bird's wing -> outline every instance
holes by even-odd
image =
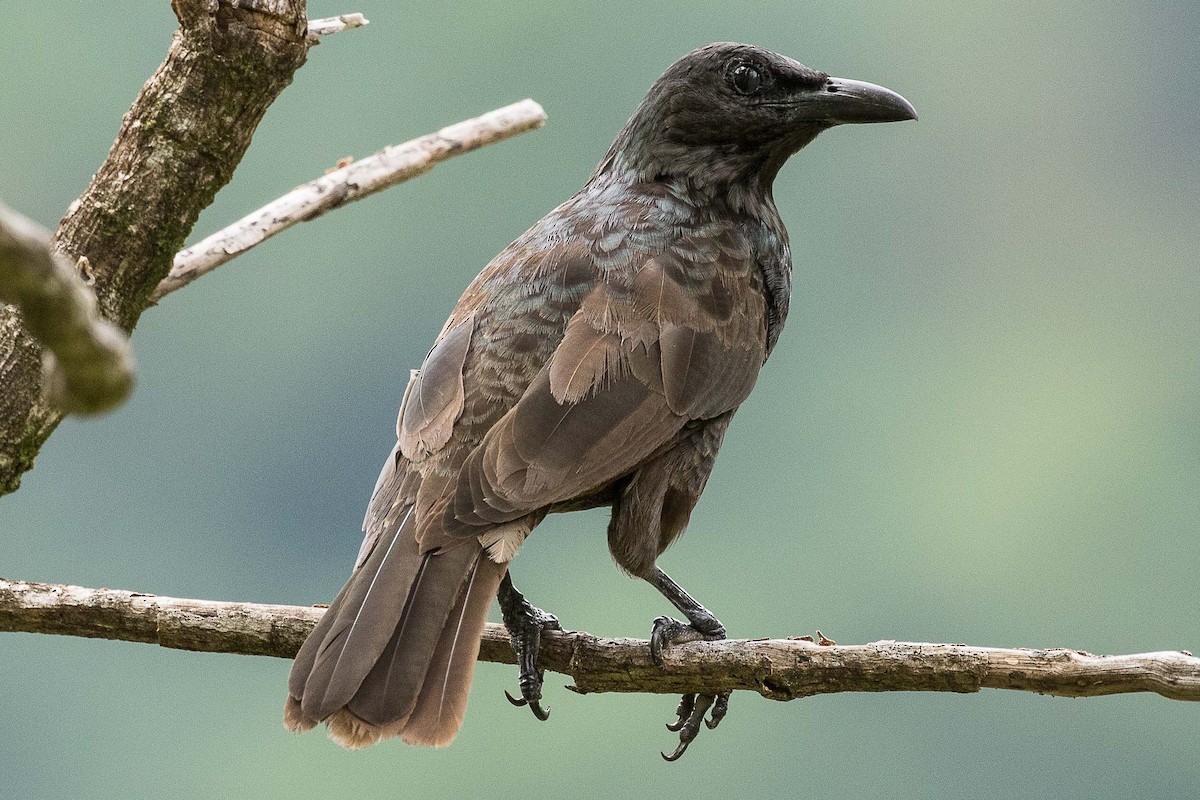
[[[748,396],[766,354],[765,310],[760,271],[735,236],[736,249],[721,247],[724,231],[682,240],[615,279],[596,281],[569,320],[560,342],[517,400],[487,431],[450,480],[430,484],[427,505],[419,500],[418,507],[438,508],[419,533],[423,548],[436,547],[457,536],[479,531],[477,527],[507,522],[553,504],[590,495],[623,476],[673,440],[688,421],[711,418],[737,407]]]
[[[363,523],[364,538],[356,562],[356,569],[365,562],[382,532],[394,524],[406,507],[412,503],[420,484],[420,473],[410,469],[412,462],[437,452],[445,446],[462,411],[465,397],[464,366],[474,328],[474,314],[468,311],[451,315],[419,370],[413,370],[401,403],[396,425],[397,442],[384,464],[371,496]]]
[[[554,247],[532,248],[521,239],[498,257],[467,290],[405,394],[398,421],[398,445],[384,467],[365,520],[364,558],[386,523],[415,501],[422,549],[437,547],[463,536],[605,488],[671,442],[690,420],[713,418],[739,405],[751,391],[766,352],[766,312],[762,273],[742,232],[730,224],[694,227],[665,246],[642,249],[613,235],[617,220],[610,216],[602,226],[559,239]],[[555,241],[535,226],[525,238]]]

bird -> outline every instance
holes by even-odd
[[[295,733],[325,723],[334,742],[356,749],[396,735],[409,745],[449,745],[462,724],[486,615],[495,597],[517,654],[521,698],[508,698],[546,720],[537,652],[543,631],[562,629],[556,617],[532,605],[513,584],[508,566],[529,534],[550,513],[609,506],[608,550],[620,569],[653,585],[687,621],[661,616],[652,623],[651,654],[661,665],[663,649],[683,641],[724,639],[726,630],[714,615],[657,566],[657,559],[684,530],[710,474],[731,419],[754,385],[786,322],[791,290],[791,258],[787,232],[773,199],[772,184],[785,162],[822,132],[836,125],[916,120],[915,108],[899,94],[871,83],[837,78],[759,46],[722,42],[701,47],[677,60],[655,81],[585,185],[496,256],[468,286],[402,396],[395,444],[376,483],[363,524],[364,538],[349,580],[300,648],[290,673],[283,721]],[[704,723],[714,728],[728,710],[729,693],[683,695],[673,725],[680,741],[667,760],[680,758]]]

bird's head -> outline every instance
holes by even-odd
[[[615,161],[638,172],[643,179],[676,177],[702,183],[757,181],[768,187],[784,161],[825,129],[841,124],[914,120],[918,117],[911,104],[895,92],[874,84],[832,77],[785,56],[749,44],[717,43],[698,48],[671,65],[652,87],[614,143],[600,170],[613,167]]]

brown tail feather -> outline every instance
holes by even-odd
[[[448,745],[454,738],[462,723],[484,626],[491,601],[496,595],[506,567],[480,554],[458,602],[447,620],[414,707],[401,732],[401,737],[406,743],[437,747]]]
[[[362,566],[354,574],[298,653],[289,682],[289,698],[285,708],[285,725],[296,733],[310,729],[319,721],[326,721],[332,738],[347,747],[362,747],[398,734],[415,744],[449,744],[461,723],[487,610],[505,568],[485,557],[474,538],[439,554],[420,554],[414,535],[415,523],[405,515],[393,531],[385,531]],[[436,672],[437,696],[432,708],[426,701]]]
[[[353,585],[352,579],[345,584],[333,602],[303,643],[295,658],[289,676],[289,696],[295,700],[296,706],[295,714],[299,714],[299,698],[303,697],[305,686],[312,669],[321,645],[336,621],[338,616],[337,610],[342,607]],[[289,710],[288,715],[295,715]],[[288,728],[293,727],[289,721]]]
[[[349,702],[391,638],[416,574],[423,560],[413,533],[415,525],[407,513],[394,531],[385,531],[364,564],[350,578],[341,601],[333,603],[325,616],[336,615],[321,641],[310,670],[303,680],[303,692],[294,696],[300,697],[304,714],[311,719],[324,719]]]
[[[426,555],[399,619],[393,622],[394,633],[376,662],[346,706],[349,711],[365,722],[380,726],[406,718],[414,706],[441,637],[482,552],[481,546],[473,539],[443,553]]]

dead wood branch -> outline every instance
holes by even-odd
[[[365,26],[370,22],[360,13],[350,13],[334,17],[315,19],[308,21],[308,31],[310,39],[315,43],[315,37],[323,37],[331,34]]]
[[[1098,656],[1071,649],[1030,649],[884,641],[861,645],[823,645],[793,638],[688,643],[667,649],[662,668],[652,663],[646,640],[603,638],[580,632],[543,633],[540,667],[569,676],[580,692],[616,692],[677,693],[743,689],[781,700],[837,692],[934,691],[968,693],[989,687],[1077,697],[1148,691],[1175,700],[1200,700],[1200,659],[1185,652],[1157,652],[1132,655]],[[0,631],[34,632],[152,643],[168,648],[291,658],[324,611],[319,608],[170,598],[124,591],[0,580]],[[491,623],[485,631],[479,660],[514,664],[505,628]]]
[[[152,293],[151,301],[155,302],[297,223],[312,220],[329,211],[425,173],[444,160],[540,127],[544,124],[546,116],[541,106],[529,98],[399,145],[388,147],[378,153],[343,166],[296,188],[260,209],[178,253],[171,271]]]

